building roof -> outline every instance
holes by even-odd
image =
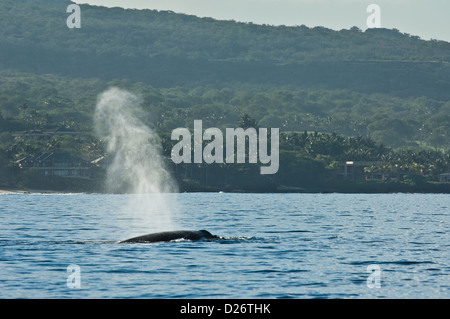
[[[56,163],[87,164],[88,162],[78,157],[73,156],[68,153],[60,152],[62,153],[56,153],[50,152],[52,153],[44,153],[39,155],[33,156],[28,156],[21,159],[16,162],[22,167],[32,167],[38,163],[51,162]]]

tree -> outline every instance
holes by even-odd
[[[258,129],[258,123],[255,119],[251,118],[248,114],[245,114],[241,116],[241,117],[237,124],[238,124],[238,127],[245,129],[249,128],[253,128]]]

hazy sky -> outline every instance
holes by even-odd
[[[367,28],[366,21],[370,14],[366,12],[368,4],[378,4],[381,9],[381,27],[388,28],[396,28],[403,32],[419,36],[424,39],[434,39],[450,41],[450,0],[373,0],[369,1],[363,0],[76,0],[77,3],[87,3],[95,5],[112,6],[118,6],[126,8],[169,10],[179,13],[184,13],[204,17],[211,17],[223,20],[233,20],[260,24],[283,25],[305,25],[309,27],[322,26],[335,30],[346,29],[356,26],[364,30]]]

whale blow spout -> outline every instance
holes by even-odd
[[[146,235],[135,237],[125,240],[124,240],[119,243],[147,243],[162,242],[166,242],[179,239],[194,240],[192,241],[203,240],[211,240],[220,239],[220,236],[213,235],[209,232],[205,230],[194,231],[190,230],[181,230],[179,231],[168,231],[148,234]]]

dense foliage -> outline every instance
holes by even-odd
[[[252,89],[199,87],[193,88],[156,88],[144,83],[132,83],[126,80],[115,80],[107,82],[97,79],[71,79],[47,75],[37,75],[2,72],[0,76],[0,132],[57,127],[63,127],[92,132],[92,117],[98,94],[111,86],[118,86],[138,94],[142,97],[142,105],[148,112],[147,123],[158,129],[162,133],[167,133],[178,127],[192,127],[194,119],[202,119],[206,127],[234,127],[241,116],[246,113],[257,120],[262,127],[278,127],[281,131],[290,132],[316,131],[342,134],[348,136],[369,136],[375,140],[392,147],[412,147],[427,146],[435,148],[446,149],[450,147],[450,101],[441,101],[423,97],[400,98],[384,94],[364,94],[346,90],[304,89],[276,89],[261,91]]]
[[[403,97],[413,96],[417,97],[424,96],[442,100],[450,98],[450,44],[442,41],[424,41],[415,36],[401,33],[397,30],[371,29],[364,32],[356,28],[348,30],[334,31],[322,27],[310,28],[303,26],[294,27],[259,25],[216,20],[153,10],[126,10],[118,8],[111,9],[82,5],[82,29],[68,29],[65,25],[67,1],[45,0],[5,0],[0,3],[0,46],[2,50],[0,65],[4,68],[44,74],[51,73],[70,77],[101,78],[107,81],[120,78],[144,82],[156,87],[187,86],[191,87],[211,85],[217,88],[243,86],[262,89],[278,87],[304,88],[346,89],[366,93],[385,93]]]
[[[368,173],[382,171],[384,175],[407,181],[411,174],[426,180],[437,181],[441,172],[449,171],[450,121],[450,44],[442,41],[425,41],[397,30],[371,29],[363,32],[357,28],[335,31],[320,27],[313,28],[259,25],[216,20],[153,10],[129,10],[82,5],[82,29],[68,29],[66,23],[68,1],[52,0],[2,0],[0,8],[0,185],[20,185],[24,180],[15,162],[22,157],[47,152],[65,152],[91,160],[104,154],[103,144],[95,135],[92,118],[98,94],[112,86],[118,86],[140,95],[147,117],[142,119],[161,135],[167,158],[174,143],[169,139],[171,131],[179,126],[192,128],[194,119],[202,119],[204,127],[238,127],[244,119],[251,119],[261,127],[278,127],[282,133],[279,173],[271,177],[260,177],[252,166],[202,165],[186,167],[172,166],[180,181],[190,181],[192,187],[229,185],[228,188],[252,189],[253,185],[301,187],[323,187],[338,180],[339,163],[346,160],[381,161],[383,166],[367,168]],[[55,136],[46,141],[14,138],[18,132],[29,130],[50,130],[59,128],[82,132],[82,136]]]

